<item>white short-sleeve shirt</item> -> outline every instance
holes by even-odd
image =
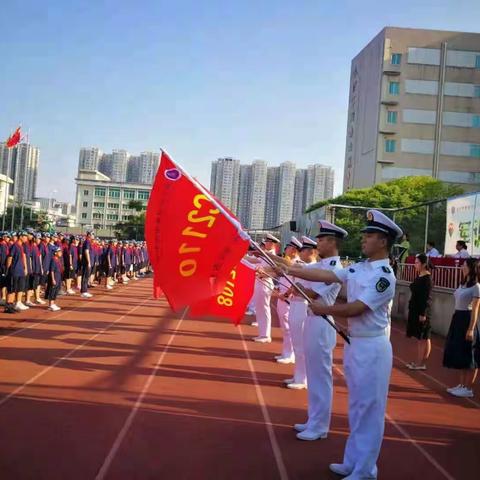
[[[323,282],[314,282],[310,281],[306,286],[318,294],[325,303],[330,306],[334,304],[342,286],[338,283],[327,284]],[[343,269],[339,256],[332,256],[334,257],[324,258],[318,262],[304,266],[307,269],[316,269],[329,270],[335,273]]]
[[[365,312],[358,316],[348,318],[349,332],[352,336],[359,335],[359,336],[366,335],[382,334],[389,327],[389,305],[394,296],[395,290],[396,279],[389,265],[389,259],[383,259],[375,261],[367,261],[351,265],[351,266],[335,272],[338,279],[347,285],[347,298],[348,302],[360,301],[369,307]]]

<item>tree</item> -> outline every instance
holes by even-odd
[[[136,215],[132,215],[127,222],[120,222],[115,225],[115,232],[116,236],[120,239],[127,240],[133,239],[138,240],[144,240],[145,220],[145,212]]]
[[[32,228],[38,231],[49,231],[53,227],[46,211],[37,211],[25,206],[23,213],[23,223],[22,228]],[[13,220],[13,231],[20,229],[21,221],[21,211],[18,203],[15,207],[15,211]],[[13,206],[8,206],[7,213],[5,219],[5,229],[9,231],[12,227]],[[3,223],[3,217],[0,221]]]
[[[311,206],[306,212],[310,212],[326,205],[333,204],[378,208],[394,208],[413,207],[419,204],[436,200],[441,200],[463,193],[463,189],[458,186],[445,183],[430,177],[415,177],[404,177],[367,188],[350,190],[335,198],[319,202]],[[365,224],[365,211],[334,207],[335,223],[350,233],[342,248],[342,254],[357,257],[360,253],[360,230]],[[427,207],[423,206],[395,212],[395,220],[410,237],[411,253],[415,253],[424,251],[425,226]],[[429,221],[428,238],[435,241],[437,246],[442,252],[444,243],[446,215],[446,207],[444,201],[429,206]]]
[[[130,200],[128,204],[128,208],[136,211],[139,212],[143,211],[145,208],[145,207],[142,201],[138,200]]]

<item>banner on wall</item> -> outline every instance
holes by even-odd
[[[449,255],[457,253],[455,246],[458,240],[462,240],[467,243],[468,251],[472,256],[480,256],[480,193],[473,193],[457,197],[447,200],[446,229],[445,250],[445,254]]]

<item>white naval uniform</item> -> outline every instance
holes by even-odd
[[[330,426],[333,390],[332,366],[333,358],[333,350],[336,344],[336,332],[322,317],[313,315],[310,310],[304,326],[303,338],[304,342],[306,373],[308,388],[308,417],[306,431],[319,434],[328,433]],[[330,306],[334,304],[341,288],[341,284],[333,283],[328,285],[322,282],[309,282],[308,287],[317,293],[325,304]],[[335,256],[322,259],[317,263],[304,266],[308,269],[316,269],[329,270],[336,273],[343,268],[340,262],[340,257]],[[333,318],[329,316],[330,321],[334,322]]]
[[[369,307],[362,315],[348,318],[350,345],[344,344],[344,366],[349,395],[349,424],[350,432],[345,448],[343,464],[352,472],[348,478],[355,479],[377,478],[377,462],[383,438],[387,397],[392,365],[392,348],[388,337],[389,329],[389,304],[394,295],[396,279],[389,265],[388,259],[358,263],[334,273],[338,278],[347,284],[347,298],[349,303],[359,300]]]
[[[303,334],[304,324],[307,317],[308,302],[303,297],[296,294],[291,296],[290,301],[290,309],[288,319],[290,327],[292,342],[295,358],[294,379],[293,384],[306,384],[307,382],[305,364],[305,357],[303,341]],[[300,284],[308,287],[309,281],[292,277],[292,282]],[[304,268],[308,265],[314,265],[300,261],[296,263],[298,267]]]
[[[255,285],[255,293],[254,297],[255,305],[255,313],[258,324],[258,328],[259,336],[271,338],[271,309],[270,304],[272,293],[274,287],[273,280],[268,277],[263,278],[256,278]],[[264,267],[269,265],[264,259],[259,258],[260,262],[256,267],[260,266]],[[276,254],[275,253],[274,249],[268,253]]]
[[[277,300],[277,313],[282,331],[282,351],[281,356],[286,359],[290,359],[294,360],[294,355],[290,325],[288,320],[290,309],[290,304],[280,298]],[[283,295],[291,286],[284,277],[279,277],[279,292]],[[298,265],[305,263],[298,258],[296,258],[292,261],[292,265]],[[287,277],[292,281],[292,277]],[[289,300],[290,303],[291,298]]]

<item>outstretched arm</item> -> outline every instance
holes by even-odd
[[[321,282],[329,284],[332,283],[343,283],[332,271],[314,268],[308,269],[300,267],[291,266],[289,267],[283,267],[283,273],[299,278],[315,282]]]
[[[337,304],[329,306],[320,301],[313,302],[310,306],[310,308],[314,314],[319,315],[335,315],[343,317],[355,317],[360,315],[366,311],[369,307],[365,304],[359,300],[349,303],[341,304]]]

